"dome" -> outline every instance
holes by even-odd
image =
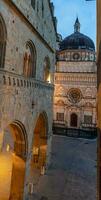
[[[74,50],[79,49],[83,49],[93,51],[95,51],[95,46],[93,41],[87,36],[81,33],[80,32],[80,24],[78,19],[77,17],[74,27],[74,33],[64,39],[60,44],[60,50],[64,50],[71,49],[69,50],[73,49]]]

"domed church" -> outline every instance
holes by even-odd
[[[97,74],[96,59],[95,46],[93,41],[87,36],[81,33],[80,32],[80,23],[78,17],[77,18],[74,25],[74,33],[62,40],[59,45],[59,49],[57,51],[57,60],[55,74],[55,80],[54,103],[54,125],[56,126],[58,125],[63,127],[72,128],[78,128],[85,129],[89,128],[96,127],[96,104],[97,82]]]

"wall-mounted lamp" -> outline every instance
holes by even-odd
[[[11,145],[7,144],[6,149],[7,152],[11,151],[10,150],[10,146]]]

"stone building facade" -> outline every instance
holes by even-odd
[[[45,167],[47,167],[50,159],[52,130],[52,119],[53,113],[52,109],[53,99],[53,88],[55,55],[56,43],[56,19],[54,16],[54,7],[50,0],[9,0],[11,1],[0,0],[0,199],[5,200],[13,199],[14,200],[30,199],[29,196],[33,194],[33,190],[35,193],[35,188],[39,179],[40,174],[44,174]]]
[[[70,128],[81,128],[86,129],[94,127],[96,127],[96,103],[97,81],[97,72],[96,61],[95,63],[96,58],[95,47],[93,42],[89,37],[84,35],[85,34],[80,33],[80,23],[78,19],[79,18],[77,18],[74,25],[74,33],[71,35],[67,37],[61,42],[60,43],[60,47],[58,51],[57,52],[57,59],[55,75],[55,82],[54,105],[54,123],[55,127],[57,125]]]

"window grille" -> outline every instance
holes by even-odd
[[[56,116],[57,121],[64,121],[64,113],[57,113]]]

